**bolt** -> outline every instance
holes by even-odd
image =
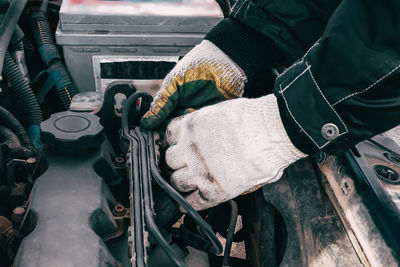
[[[396,173],[392,170],[388,169],[386,170],[382,170],[383,173],[381,174],[384,175],[387,179],[392,180],[394,180],[392,181],[396,180],[397,176],[396,178]]]
[[[26,165],[26,167],[29,173],[32,173],[34,170],[34,168],[37,162],[36,158],[31,157],[31,158],[26,159],[25,163]]]
[[[113,213],[116,216],[121,217],[125,215],[126,213],[125,207],[121,204],[118,204],[114,206]]]
[[[117,113],[122,113],[123,108],[125,100],[127,99],[126,95],[121,93],[118,93],[114,95],[114,108]]]
[[[21,215],[25,213],[25,208],[21,207],[16,207],[13,211],[13,213],[17,215]]]
[[[388,182],[395,183],[396,183],[400,182],[399,176],[397,172],[394,170],[386,166],[382,165],[376,165],[374,168],[377,175],[382,179]]]
[[[36,158],[30,157],[32,158],[28,158],[26,161],[27,164],[35,164],[37,162]]]
[[[13,211],[13,213],[11,217],[11,220],[18,225],[20,225],[22,222],[26,212],[25,208],[18,206],[20,207],[16,207]]]
[[[120,156],[117,156],[115,159],[115,163],[116,167],[123,167],[125,162],[124,158]]]
[[[345,180],[342,180],[341,185],[341,189],[344,195],[349,195],[352,191],[353,184],[351,180],[347,179],[343,179]]]

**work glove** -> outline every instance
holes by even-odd
[[[204,40],[194,48],[180,61],[176,65],[164,80],[160,89],[151,105],[150,109],[143,117],[140,123],[141,127],[149,129],[156,129],[165,121],[170,117],[184,114],[187,109],[197,109],[204,106],[214,104],[227,99],[242,97],[246,80],[246,75],[226,54],[211,42],[207,40]]]
[[[292,144],[281,121],[276,98],[274,95],[268,95],[260,98],[252,99],[243,98],[228,101],[204,108],[173,120],[168,126],[166,134],[167,140],[170,145],[166,152],[166,162],[174,171],[171,177],[171,183],[178,190],[185,193],[185,198],[195,209],[200,210],[206,209],[233,198],[245,192],[251,191],[264,184],[277,181],[281,176],[285,168],[297,160],[307,156]]]
[[[243,96],[248,97],[258,97],[270,94],[274,84],[275,77],[271,71],[271,65],[275,65],[279,59],[283,57],[280,51],[272,40],[241,23],[231,18],[225,18],[206,35],[204,41],[189,52],[176,66],[165,79],[149,111],[141,121],[141,127],[151,129],[164,128],[169,119],[199,108],[226,100]]]

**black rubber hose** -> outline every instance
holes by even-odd
[[[47,12],[50,11],[54,11],[52,12],[58,13],[60,9],[61,5],[55,2],[48,2]],[[27,9],[28,8],[37,7],[41,8],[43,5],[43,3],[38,1],[31,1],[26,4]]]
[[[218,238],[215,234],[210,227],[193,207],[189,204],[186,201],[173,187],[164,180],[158,170],[156,163],[156,159],[154,153],[154,146],[152,142],[148,142],[149,144],[149,154],[150,168],[152,176],[159,186],[179,204],[185,209],[187,213],[199,226],[210,241],[212,245],[210,249],[213,254],[218,254],[222,252],[222,246]],[[136,104],[137,99],[141,97],[151,97],[150,95],[144,92],[136,92],[129,97],[126,101],[124,105],[121,118],[121,125],[124,136],[130,136],[129,129],[129,116],[131,108],[134,103]],[[148,140],[152,140],[153,137],[151,132],[148,132],[146,138]]]
[[[11,38],[18,21],[27,1],[28,0],[13,0],[10,5],[5,16],[4,17],[0,27],[0,80],[2,80],[1,75],[3,71],[3,65],[7,49]]]
[[[150,161],[150,165],[152,176],[159,186],[169,195],[180,205],[184,208],[187,213],[197,224],[202,231],[210,241],[212,245],[210,252],[214,254],[218,254],[222,252],[222,246],[218,238],[211,228],[199,214],[173,187],[164,180],[158,170],[156,164],[156,160],[154,152],[154,145],[149,141]],[[148,133],[147,139],[151,141],[152,133]]]
[[[23,75],[25,79],[29,84],[30,82],[29,73],[27,68],[26,59],[25,61],[24,41],[23,43],[24,34],[20,27],[17,25],[12,36],[9,46],[9,50],[8,50],[13,57],[18,68]]]
[[[40,106],[29,84],[25,79],[22,73],[21,73],[9,52],[6,53],[5,62],[4,75],[15,91],[17,95],[18,99],[23,105],[27,118],[28,124],[35,124],[39,125],[43,120],[42,113]]]
[[[51,48],[55,48],[55,51],[52,51],[54,54],[51,59],[49,59],[45,58],[45,62],[48,66],[51,62],[51,60],[60,59],[61,57],[59,54],[52,36],[49,23],[46,16],[45,12],[43,12],[39,10],[40,11],[34,11],[30,14],[30,18],[33,25],[32,24],[33,36],[34,42],[38,49],[39,49],[44,45],[50,45],[55,47],[51,47]]]
[[[9,44],[9,48],[10,48],[14,51],[23,51],[24,49],[23,41],[22,41],[24,37],[24,34],[20,27],[17,24],[16,26],[12,36]]]
[[[26,114],[28,122],[28,128],[29,136],[35,148],[39,149],[41,145],[40,136],[40,124],[43,120],[42,113],[40,106],[28,82],[23,75],[9,53],[7,51],[5,59],[5,63],[4,74],[7,79],[14,89],[17,95],[19,101],[23,104],[24,112]]]
[[[45,13],[46,14],[47,12],[49,0],[42,0],[40,7],[40,11]]]
[[[10,53],[12,53],[12,55],[19,70],[24,77],[28,84],[30,84],[30,80],[29,73],[27,66],[25,57],[24,44],[22,40],[20,40],[12,45],[12,47],[10,47]]]
[[[30,13],[30,23],[32,27],[33,37],[35,45],[38,49],[42,59],[49,69],[49,79],[53,79],[57,93],[61,100],[64,109],[69,109],[70,104],[73,96],[77,94],[78,92],[73,83],[67,70],[61,60],[61,57],[52,36],[48,20],[44,11],[40,10]],[[44,8],[43,4],[40,8]],[[45,4],[47,10],[47,3],[46,5]]]
[[[133,196],[130,201],[131,207],[133,207],[132,222],[133,220],[135,234],[134,237],[136,265],[140,267],[145,266],[144,259],[145,252],[144,251],[144,243],[143,230],[144,226],[142,222],[143,218],[142,201],[141,182],[139,179],[141,171],[140,164],[138,155],[131,158],[133,164],[130,164],[130,175],[132,176],[131,187],[133,192]],[[123,135],[129,142],[129,148],[132,153],[139,150],[138,144],[138,140],[130,135],[129,128],[129,115],[132,105],[136,104],[136,100],[141,97],[151,97],[147,93],[143,92],[136,92],[134,97],[130,96],[125,102],[122,113],[121,118],[121,122]]]
[[[35,155],[35,153],[30,149],[22,145],[16,134],[15,134],[9,129],[2,125],[0,125],[0,138],[3,144],[4,144],[8,147],[10,155],[15,158],[25,159],[36,156]]]
[[[228,233],[226,239],[225,249],[223,258],[223,262],[222,267],[226,267],[230,266],[230,254],[234,236],[237,221],[238,215],[238,206],[236,202],[230,199],[229,203],[231,208],[231,212]]]
[[[67,70],[64,65],[61,61],[55,61],[48,69],[48,74],[51,79],[54,79],[55,83],[55,88],[61,101],[63,105],[64,109],[69,109],[70,104],[72,100],[72,97],[77,94],[77,90],[73,84],[70,78],[70,76]]]
[[[30,139],[26,131],[19,121],[6,109],[4,107],[0,106],[0,120],[1,124],[13,131],[21,142],[23,146],[28,147],[32,147],[32,144]]]
[[[23,42],[21,39],[20,41],[18,41],[12,44],[9,44],[12,46],[10,47],[12,51],[24,51],[24,47]]]
[[[159,244],[164,251],[168,256],[177,266],[182,267],[186,266],[184,260],[168,243],[157,226],[154,219],[153,214],[151,207],[151,199],[150,201],[151,193],[151,188],[150,171],[148,165],[148,158],[145,140],[139,128],[135,128],[135,132],[140,142],[139,152],[141,161],[139,162],[141,167],[142,181],[143,196],[144,208],[145,217],[148,228],[149,226],[150,231],[157,240]]]
[[[131,164],[129,164],[130,179],[129,180],[131,193],[132,191],[134,196],[130,198],[131,214],[131,223],[133,223],[134,233],[133,251],[135,262],[135,266],[141,267],[145,266],[144,260],[145,256],[144,248],[145,246],[143,233],[144,231],[144,221],[142,212],[142,205],[143,207],[142,198],[141,186],[139,178],[141,170],[139,164],[139,157],[133,155],[131,158]],[[132,154],[138,151],[138,140],[130,135],[128,129],[127,131],[123,130],[122,136],[129,141],[129,149]]]
[[[152,99],[152,97],[148,94],[144,92],[135,92],[126,100],[124,105],[123,108],[121,118],[121,127],[125,136],[129,136],[130,135],[129,130],[129,116],[133,105],[136,105],[136,101],[140,98],[145,98]],[[141,102],[144,103],[144,101]]]

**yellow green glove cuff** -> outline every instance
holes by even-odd
[[[189,52],[174,68],[167,76],[164,81],[148,112],[144,116],[141,121],[141,127],[149,129],[156,129],[166,120],[174,115],[178,115],[188,108],[196,109],[223,101],[223,100],[237,98],[243,96],[244,87],[247,80],[244,73],[232,60],[210,41],[205,40]]]

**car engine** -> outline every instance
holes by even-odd
[[[205,34],[227,14],[235,1],[194,0],[130,1],[73,0],[54,1],[0,0],[0,266],[151,266],[339,266],[398,266],[400,261],[400,134],[399,127],[365,141],[337,157],[320,153],[289,166],[279,181],[205,211],[196,212],[169,183],[170,170],[165,163],[164,153],[167,147],[163,130],[150,131],[139,128],[139,120],[148,109],[164,77],[187,52],[202,40]]]

